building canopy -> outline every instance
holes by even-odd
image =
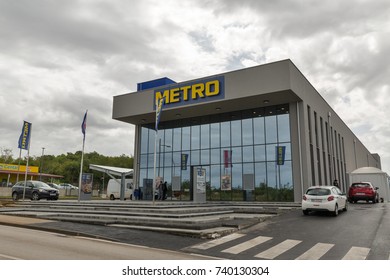
[[[107,166],[98,165],[90,164],[89,167],[90,169],[102,172],[109,175],[121,177],[122,175],[127,176],[133,176],[133,169],[124,168]]]

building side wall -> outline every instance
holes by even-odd
[[[308,169],[307,165],[306,156],[306,149],[301,149],[306,146],[306,143],[304,130],[301,127],[304,121],[304,116],[302,108],[303,104],[302,102],[298,102],[289,104],[290,112],[290,130],[291,138],[292,160],[292,166],[294,190],[294,199],[296,202],[300,202],[303,194],[304,186],[308,186],[308,174],[304,171]]]
[[[305,136],[302,142],[304,159],[308,164],[307,169],[304,169],[304,178],[310,183],[307,185],[332,184],[334,179],[338,180],[342,189],[346,191],[349,184],[347,174],[357,168],[365,166],[381,167],[377,157],[371,154],[367,149],[323,98],[291,62],[291,88],[302,100],[303,119],[301,121],[301,127],[304,131]]]

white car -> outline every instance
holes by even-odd
[[[58,185],[61,186],[59,187],[66,189],[78,189],[78,187],[71,185],[73,184],[66,183],[62,183]]]
[[[308,215],[310,211],[326,211],[330,212],[335,216],[339,215],[339,210],[347,211],[348,206],[346,194],[341,192],[340,188],[333,186],[314,186],[308,188],[302,199],[302,208],[303,214]]]

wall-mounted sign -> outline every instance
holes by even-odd
[[[164,99],[164,108],[168,108],[211,101],[225,98],[224,97],[224,75],[219,77],[209,78],[208,79],[198,80],[191,82],[187,83],[170,85],[166,87],[154,90],[154,98],[153,107],[155,111],[156,100]]]

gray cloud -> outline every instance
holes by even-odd
[[[388,93],[390,88],[388,58],[390,54],[390,4],[386,0],[307,1],[225,0],[215,1],[203,0],[197,1],[157,0],[139,1],[77,0],[61,1],[39,0],[33,1],[21,0],[17,1],[0,1],[0,71],[2,78],[0,82],[0,147],[10,148],[16,153],[18,139],[23,119],[33,122],[33,137],[32,154],[40,155],[42,146],[47,148],[46,153],[57,154],[80,150],[82,138],[80,127],[84,111],[89,109],[86,150],[112,155],[133,154],[134,130],[133,126],[112,120],[112,96],[135,91],[136,83],[166,76],[178,81],[186,80],[282,59],[290,58],[371,151],[381,153],[384,169],[390,170],[390,155],[386,148],[390,145],[390,130],[385,120],[390,119]]]

